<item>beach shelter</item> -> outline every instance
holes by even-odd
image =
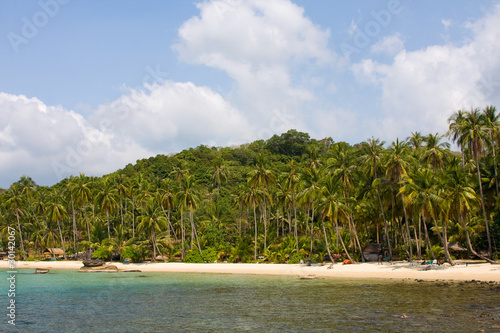
[[[64,251],[60,248],[47,248],[42,252],[43,256],[48,258],[52,257],[61,258],[64,256]]]

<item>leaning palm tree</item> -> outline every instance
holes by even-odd
[[[467,245],[469,251],[478,257],[491,263],[496,263],[495,261],[482,255],[475,250],[472,245],[469,230],[466,221],[467,216],[470,216],[470,212],[475,210],[479,199],[475,191],[469,184],[469,179],[463,170],[455,167],[451,167],[446,170],[446,173],[443,177],[443,186],[445,193],[444,207],[447,211],[447,215],[455,217],[464,231]]]
[[[458,145],[467,147],[471,153],[475,161],[482,208],[484,221],[486,229],[488,245],[488,252],[490,258],[492,255],[492,245],[488,217],[484,198],[481,174],[480,165],[480,157],[482,154],[484,146],[490,142],[490,137],[486,129],[486,120],[484,115],[477,107],[476,109],[472,109],[468,112],[465,112],[463,120],[459,125],[459,135],[456,140]]]

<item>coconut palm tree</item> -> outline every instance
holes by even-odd
[[[99,205],[102,211],[106,213],[107,226],[108,234],[108,239],[112,238],[111,237],[110,230],[110,226],[109,215],[115,210],[118,205],[117,200],[117,189],[115,188],[113,180],[110,178],[106,178],[103,183],[101,188],[97,194],[96,198]]]
[[[200,245],[198,236],[194,222],[194,212],[198,208],[200,199],[199,193],[195,181],[194,176],[188,175],[182,178],[182,189],[177,195],[177,201],[181,209],[181,215],[185,208],[189,211],[189,215],[192,233],[196,241],[200,256],[202,256],[201,246]],[[195,242],[192,236],[191,243]]]
[[[147,200],[145,207],[141,209],[141,214],[137,218],[138,223],[137,228],[138,232],[143,232],[151,238],[152,245],[153,251],[153,255],[152,260],[155,261],[156,260],[157,240],[157,235],[164,230],[162,229],[168,228],[168,222],[161,209],[156,203],[152,197]]]
[[[61,203],[62,199],[57,193],[52,199],[47,210],[48,214],[48,219],[53,222],[57,223],[61,243],[63,250],[63,255],[66,260],[66,250],[63,236],[62,231],[61,224],[60,224],[63,219],[67,217],[68,214],[63,204]]]
[[[458,145],[467,147],[471,153],[475,161],[482,208],[484,221],[486,229],[488,245],[488,252],[490,258],[492,255],[492,245],[490,231],[483,190],[480,166],[480,156],[482,155],[484,146],[490,143],[490,136],[486,129],[486,120],[484,114],[477,108],[464,113],[464,117],[459,126],[459,135],[456,140]]]
[[[244,199],[247,206],[252,206],[253,208],[254,224],[254,260],[257,260],[258,235],[258,229],[256,213],[256,207],[260,202],[260,194],[257,188],[248,186],[246,192],[245,199]]]
[[[494,169],[496,194],[498,197],[499,193],[498,174],[497,168],[496,153],[496,144],[500,136],[500,114],[497,114],[496,109],[494,106],[491,105],[482,110],[485,118],[485,128],[488,133],[490,138],[489,142],[491,147],[491,151],[493,156],[493,165]]]
[[[217,187],[217,202],[219,201],[220,193],[220,188],[221,184],[227,182],[228,178],[228,172],[226,164],[224,163],[224,159],[220,156],[215,162],[215,164],[213,172],[213,181],[214,183]]]
[[[17,223],[20,241],[21,255],[24,259],[25,254],[22,230],[21,227],[21,217],[25,215],[25,210],[23,209],[24,205],[22,191],[22,185],[18,183],[13,183],[10,187],[6,194],[6,198],[5,203],[9,210],[15,214]]]
[[[255,169],[250,172],[250,176],[248,180],[248,185],[252,187],[260,187],[262,192],[263,204],[263,209],[262,209],[264,225],[264,249],[267,249],[267,219],[266,214],[267,208],[266,203],[267,191],[270,185],[275,183],[275,175],[273,171],[268,168],[268,163],[265,157],[260,153],[257,157],[257,161]]]
[[[294,234],[295,240],[296,250],[297,254],[299,250],[298,245],[297,217],[296,193],[296,188],[299,183],[300,179],[299,175],[294,164],[293,158],[290,162],[290,171],[286,175],[286,179],[284,185],[285,189],[291,193],[292,197],[292,203],[294,214]]]

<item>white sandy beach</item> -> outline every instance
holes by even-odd
[[[466,265],[461,263],[451,267],[432,265],[428,271],[423,269],[428,266],[405,263],[385,263],[381,265],[374,263],[361,263],[349,265],[335,264],[332,269],[327,269],[328,265],[322,266],[315,264],[309,266],[298,264],[241,264],[221,263],[199,264],[175,263],[151,263],[129,264],[110,262],[121,270],[139,270],[143,272],[168,272],[201,273],[244,274],[276,275],[305,276],[311,275],[319,277],[337,278],[388,279],[452,280],[463,281],[465,280],[490,281],[500,282],[500,265],[493,265],[486,263],[475,263]],[[55,269],[72,269],[77,270],[83,266],[82,261],[34,261],[30,262],[16,261],[16,269],[34,269],[38,268]],[[8,261],[0,261],[0,268],[9,268]]]

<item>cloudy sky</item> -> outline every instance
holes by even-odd
[[[225,146],[265,139],[293,128],[310,133],[313,138],[329,137],[354,144],[375,136],[389,143],[397,138],[404,139],[412,132],[446,133],[448,116],[458,109],[500,104],[500,1],[457,0],[427,1],[233,0],[163,1],[1,0],[0,5],[0,186],[5,188],[25,173],[42,185],[51,185],[72,174],[103,175],[142,158],[176,152],[202,144]]]

